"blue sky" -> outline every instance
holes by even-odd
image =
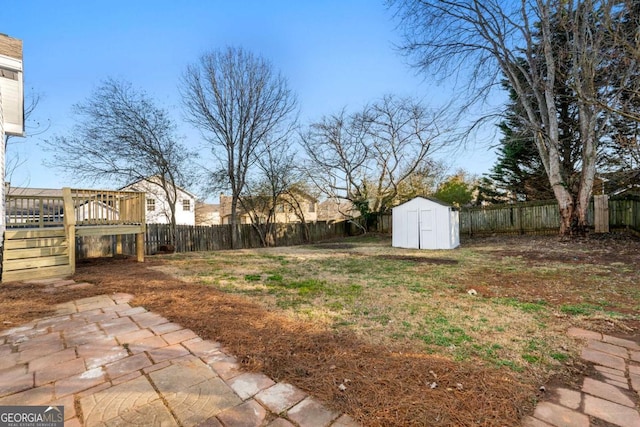
[[[38,129],[28,129],[34,134],[11,145],[9,156],[18,154],[24,162],[9,178],[13,186],[59,188],[63,186],[92,187],[58,171],[44,168],[41,161],[48,155],[42,150],[41,141],[56,135],[65,135],[73,125],[71,105],[83,101],[106,76],[124,79],[153,96],[159,103],[172,110],[188,145],[200,146],[199,135],[182,122],[178,82],[186,66],[194,62],[206,51],[229,46],[240,46],[266,58],[288,78],[291,87],[298,95],[302,125],[345,108],[353,110],[386,94],[420,97],[426,104],[436,106],[447,101],[447,89],[436,85],[426,76],[417,74],[394,48],[399,39],[392,16],[381,1],[370,0],[302,1],[278,0],[264,1],[163,0],[93,1],[23,1],[3,2],[3,17],[0,32],[24,41],[25,92],[39,92],[42,99],[33,117],[41,124]],[[494,163],[494,155],[483,143],[473,149],[460,150],[446,158],[452,172],[459,166],[477,175],[487,172]]]

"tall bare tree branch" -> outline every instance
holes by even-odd
[[[192,163],[196,155],[177,140],[176,127],[167,110],[157,106],[146,93],[134,89],[130,83],[109,78],[104,81],[85,101],[74,106],[74,112],[78,121],[68,136],[57,136],[45,141],[47,148],[52,154],[49,166],[61,169],[77,179],[86,180],[93,183],[111,181],[124,185],[143,180],[159,188],[159,192],[167,198],[170,209],[170,222],[175,240],[175,207],[177,199],[176,186],[186,186],[192,173]]]
[[[239,199],[246,185],[248,175],[256,160],[256,155],[261,145],[267,142],[274,143],[289,136],[297,102],[284,77],[274,72],[271,64],[264,59],[242,49],[230,47],[204,54],[197,63],[189,66],[183,76],[181,89],[185,110],[185,119],[198,128],[209,145],[217,164],[212,176],[225,180],[224,184],[232,191],[231,224],[235,226],[232,238],[233,246],[237,247],[236,223]]]

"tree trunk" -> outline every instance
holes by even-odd
[[[175,250],[176,244],[177,234],[177,230],[175,209],[175,203],[172,203],[170,209],[171,213],[170,228],[170,244]]]
[[[594,106],[580,104],[580,120],[581,134],[583,146],[582,153],[582,168],[580,180],[580,185],[577,196],[576,219],[576,231],[579,233],[586,233],[588,225],[587,218],[588,208],[592,193],[596,170],[596,144],[596,124]]]
[[[238,249],[238,241],[239,239],[237,225],[237,212],[238,198],[235,194],[232,195],[231,208],[230,223],[231,227],[231,249]]]
[[[571,235],[573,229],[572,224],[574,221],[575,207],[573,199],[569,192],[565,191],[561,197],[556,192],[556,198],[559,204],[560,220],[560,225],[559,234],[562,236],[567,236]]]

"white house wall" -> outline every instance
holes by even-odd
[[[3,117],[4,123],[4,130],[6,134],[23,136],[24,132],[23,99],[23,88],[22,61],[18,59],[0,55],[0,71],[5,70],[16,78],[4,78],[0,73],[0,91],[2,91],[2,100],[4,107]]]
[[[146,199],[153,199],[155,202],[155,208],[152,212],[148,210],[148,203],[145,199],[146,223],[170,224],[170,205],[162,189],[158,185],[144,181],[141,181],[124,188],[128,190],[142,191],[146,193]],[[194,196],[178,188],[177,198],[175,212],[177,225],[195,225],[195,206],[196,200]],[[185,211],[183,208],[183,200],[189,200],[190,211]]]
[[[5,171],[5,146],[4,141],[5,139],[4,124],[1,88],[0,91],[0,141],[3,141],[0,145],[0,173],[3,178],[0,182],[2,183],[2,187],[0,190],[0,236],[4,236],[6,216],[5,205],[5,196],[6,186],[4,181]],[[0,251],[3,246],[3,238],[0,237]],[[1,263],[1,257],[0,259],[0,265]]]
[[[181,225],[195,225],[195,198],[188,196],[185,192],[178,191],[178,199],[176,203],[175,213],[176,219],[176,224]],[[155,200],[155,211],[146,211],[146,219],[147,223],[153,223],[166,224],[170,223],[170,205],[166,198],[157,195],[152,193],[146,193],[146,198]],[[186,212],[183,208],[183,200],[189,200],[190,210]],[[145,202],[145,210],[147,207],[147,202]]]

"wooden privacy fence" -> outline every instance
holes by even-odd
[[[288,246],[316,242],[322,240],[354,234],[353,228],[346,222],[329,223],[325,222],[316,222],[304,224],[274,224],[275,230],[275,245],[280,246]],[[176,237],[175,248],[176,252],[207,251],[231,249],[231,225],[198,226],[178,225],[176,229]],[[76,242],[76,251],[79,258],[87,258],[114,255],[117,241],[111,236],[101,236],[100,238],[88,237],[78,238]],[[147,224],[145,235],[145,248],[147,256],[161,251],[162,247],[170,243],[170,228],[168,224]],[[263,246],[256,230],[249,224],[237,225],[240,238],[238,244],[239,248],[257,248]],[[135,247],[133,239],[128,236],[123,236],[122,243],[123,253],[132,254]]]
[[[546,202],[532,202],[509,205],[494,205],[482,207],[463,208],[460,213],[460,234],[471,236],[494,234],[553,234],[558,232],[560,225],[560,217],[557,202],[553,201]],[[619,199],[613,198],[608,201],[608,220],[610,229],[626,229],[640,232],[640,199],[634,198]],[[593,201],[588,208],[587,215],[588,224],[594,226],[594,206]]]
[[[539,202],[528,202],[515,204],[465,208],[461,209],[459,217],[460,221],[460,235],[477,236],[493,234],[554,234],[559,231],[560,223],[559,209],[556,201],[543,201]],[[611,229],[626,229],[640,233],[640,198],[633,197],[625,198],[610,198],[608,202],[608,224]],[[369,221],[369,232],[391,233],[391,213],[377,215]],[[587,213],[588,224],[594,226],[596,217],[593,203],[591,203]]]

